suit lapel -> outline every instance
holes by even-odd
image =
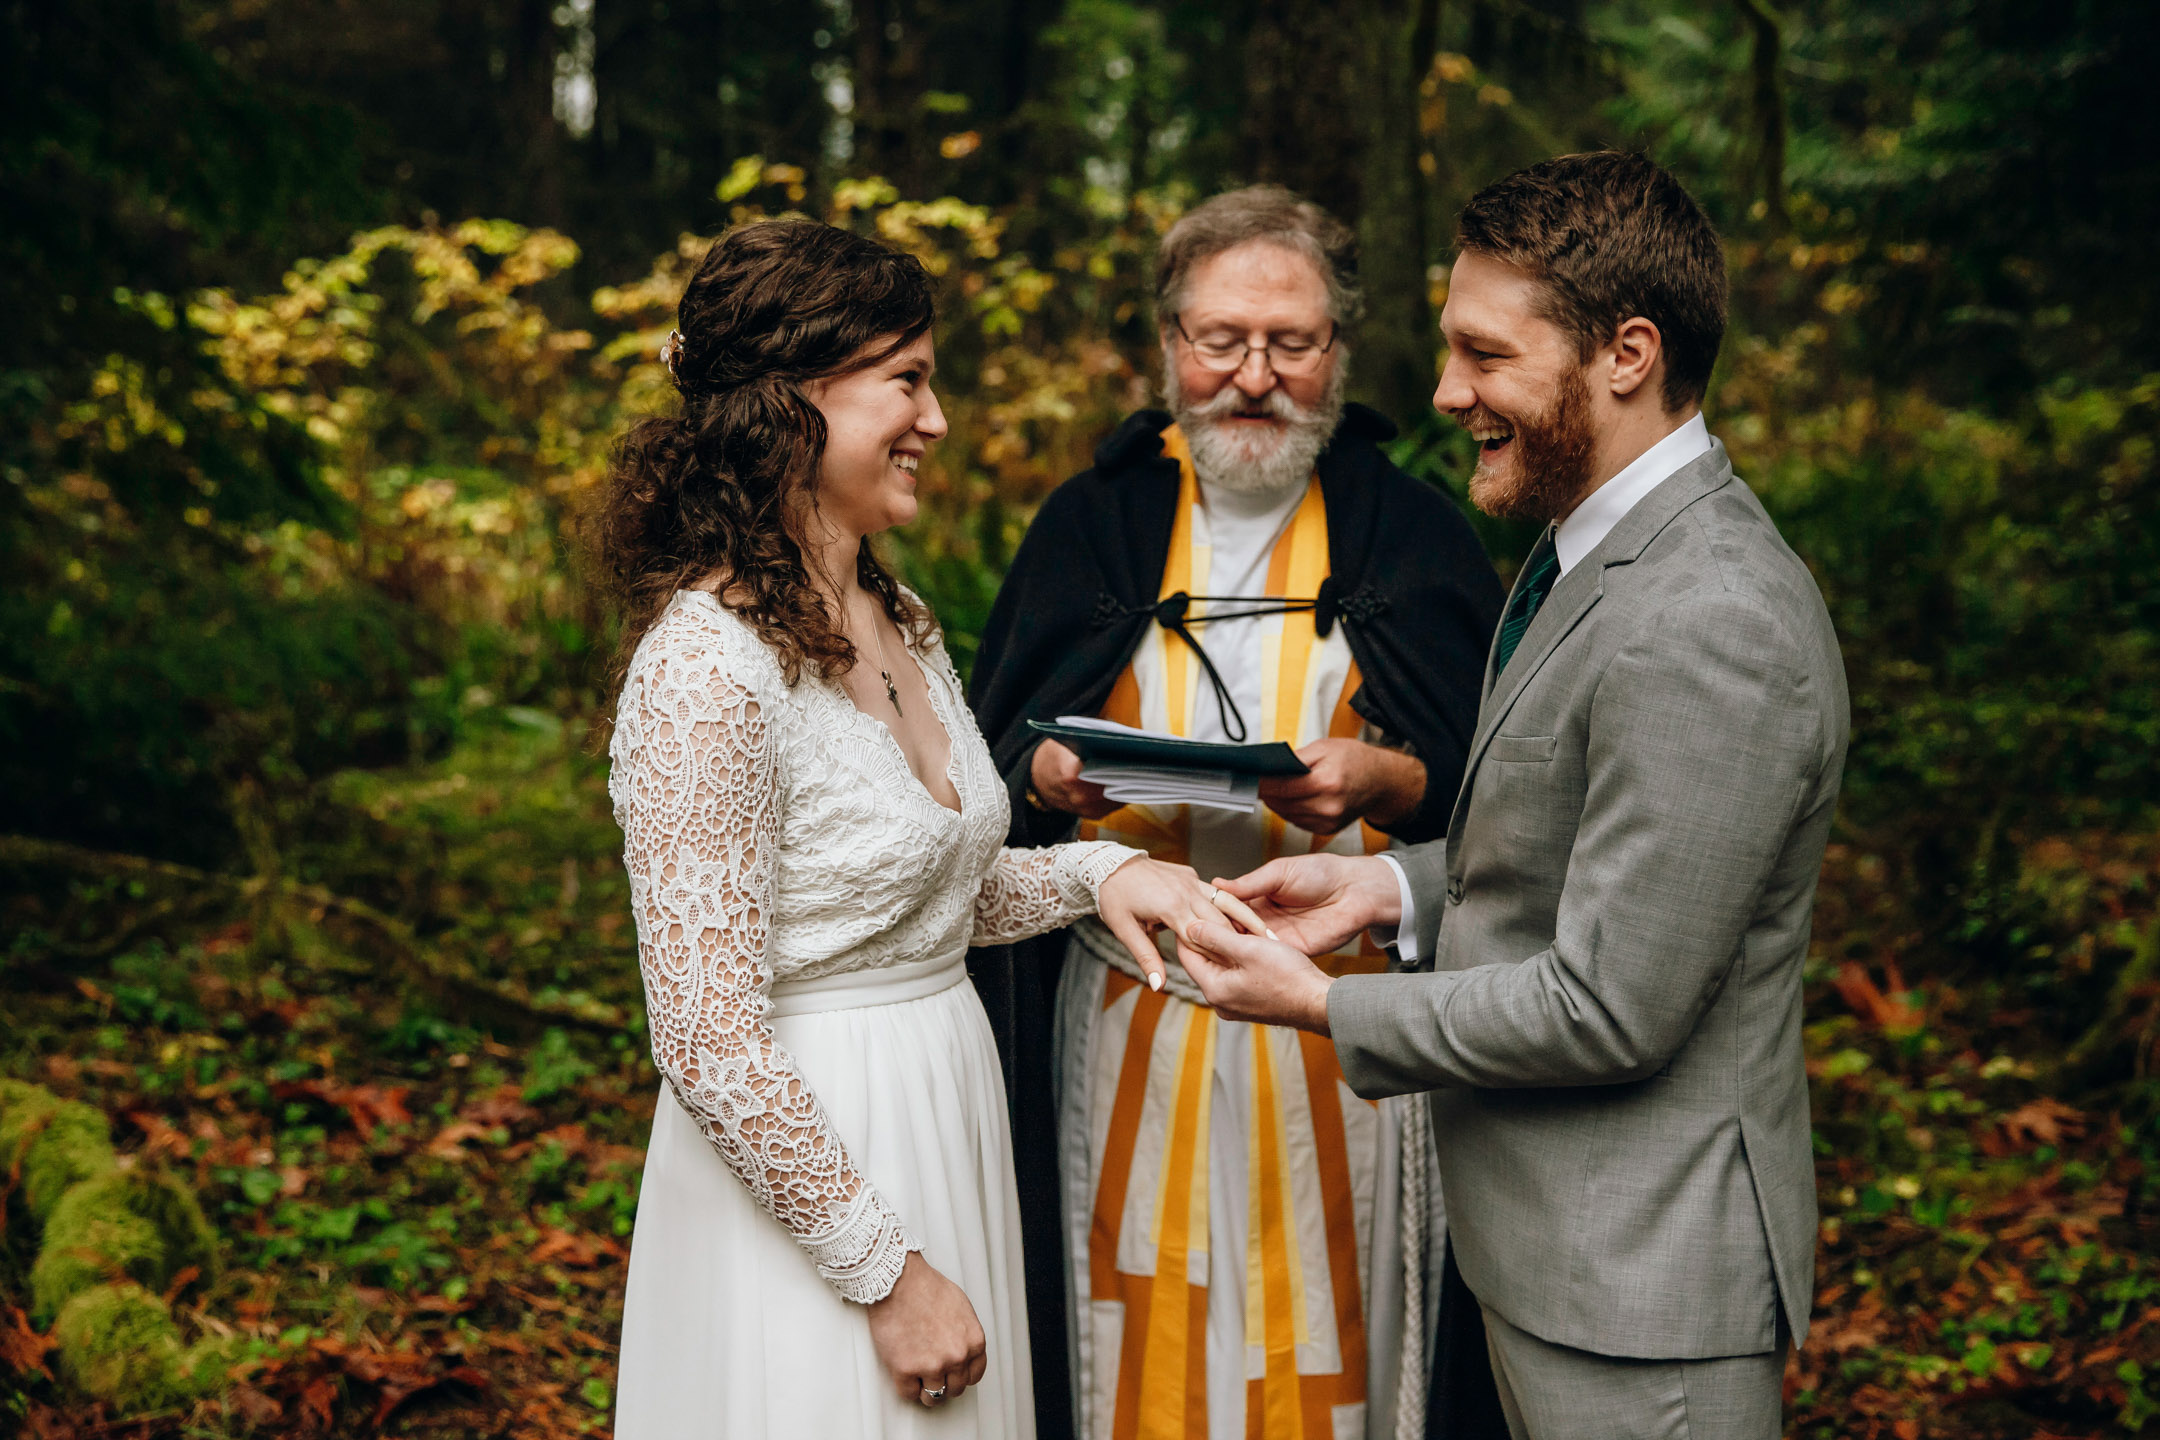
[[[1497,633],[1488,654],[1484,698],[1450,825],[1450,840],[1459,839],[1478,769],[1494,734],[1528,684],[1549,657],[1602,598],[1604,570],[1633,562],[1668,525],[1698,500],[1729,483],[1734,474],[1722,443],[1713,438],[1712,449],[1675,472],[1631,509],[1596,548],[1560,578],[1525,632],[1504,675],[1492,675],[1492,663],[1497,651]]]

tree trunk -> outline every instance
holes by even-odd
[[[560,227],[566,223],[561,127],[554,118],[555,57],[558,44],[550,0],[517,0],[507,41],[508,62],[503,135],[507,144],[520,147],[517,168],[526,202],[521,218],[537,225]]]
[[[1351,380],[1357,396],[1408,429],[1429,405],[1435,381],[1436,329],[1425,276],[1432,256],[1428,218],[1428,183],[1419,166],[1418,86],[1429,63],[1437,27],[1438,0],[1376,0],[1364,10],[1362,109],[1368,125],[1360,214],[1356,217],[1368,311]]]
[[[1246,105],[1241,132],[1241,168],[1249,181],[1280,183],[1323,206],[1353,226],[1362,208],[1362,176],[1367,140],[1365,73],[1367,66],[1356,21],[1345,22],[1332,7],[1292,0],[1258,0],[1245,43]]]
[[[1786,124],[1780,70],[1782,59],[1782,30],[1779,15],[1762,0],[1738,0],[1740,8],[1751,29],[1754,116],[1757,132],[1757,182],[1765,220],[1774,232],[1783,232],[1788,223],[1784,184],[1786,157]]]
[[[855,155],[849,169],[856,174],[881,174],[910,196],[921,194],[928,175],[930,153],[937,140],[923,123],[922,100],[929,86],[925,72],[925,45],[931,35],[940,31],[944,17],[938,7],[924,0],[856,0],[854,7],[855,43],[853,72]]]
[[[1407,427],[1422,414],[1433,388],[1434,327],[1425,278],[1430,246],[1427,183],[1419,168],[1418,86],[1437,34],[1437,0],[1373,0],[1351,12],[1296,0],[1258,0],[1244,44],[1247,101],[1241,134],[1243,169],[1250,180],[1279,182],[1324,206],[1357,231],[1367,316],[1356,339],[1351,375],[1351,393]]]

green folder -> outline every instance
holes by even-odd
[[[1079,755],[1083,762],[1168,769],[1209,770],[1263,776],[1303,775],[1310,772],[1288,743],[1241,744],[1161,738],[1135,733],[1123,733],[1031,719],[1026,723],[1035,731],[1060,741]]]

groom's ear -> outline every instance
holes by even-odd
[[[1663,338],[1655,323],[1641,316],[1632,316],[1620,322],[1605,350],[1606,381],[1611,394],[1618,398],[1628,398],[1651,386],[1651,394],[1662,406],[1662,396],[1652,382],[1662,382]]]

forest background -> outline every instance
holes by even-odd
[[[953,424],[893,558],[937,605],[962,668],[1030,511],[1154,383],[1149,248],[1183,206],[1235,182],[1281,180],[1356,224],[1373,314],[1355,345],[1354,391],[1398,420],[1400,463],[1459,495],[1469,447],[1428,409],[1453,211],[1476,186],[1544,155],[1607,144],[1643,147],[1685,178],[1727,236],[1735,313],[1708,416],[1824,588],[1846,649],[1856,732],[1807,978],[1823,1240],[1816,1329],[1787,1378],[1795,1436],[2083,1436],[2140,1432],[2160,1413],[2160,331],[2151,248],[2160,224],[2160,7],[2125,0],[1360,0],[824,0],[785,6],[717,0],[9,0],[0,7],[0,1430],[65,1435],[563,1435],[606,1432],[626,1244],[653,1095],[623,878],[594,735],[614,632],[576,536],[625,420],[671,400],[654,355],[704,240],[742,217],[799,209],[906,245],[940,277],[940,388]],[[1504,574],[1529,537],[1481,525]]]

